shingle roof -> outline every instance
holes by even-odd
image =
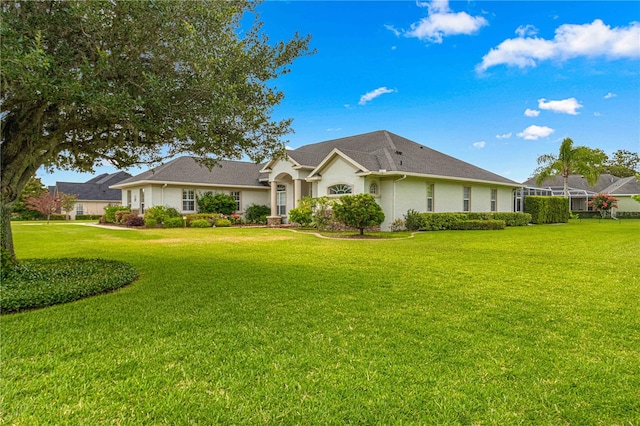
[[[108,187],[132,176],[128,173],[120,171],[112,174],[103,174],[95,177],[84,183],[70,182],[56,182],[56,186],[51,188],[59,193],[70,194],[76,195],[77,201],[121,201],[121,191],[116,189],[111,189]]]
[[[266,186],[259,181],[261,169],[263,165],[246,162],[223,160],[219,160],[218,164],[210,170],[196,161],[193,157],[186,156],[177,158],[166,163],[118,183],[117,188],[143,181],[157,182],[159,183],[174,182],[232,186],[250,186],[263,187]]]
[[[619,178],[610,174],[601,174],[596,184],[592,185],[588,183],[586,179],[580,175],[574,174],[568,176],[568,184],[569,188],[586,191],[591,193],[624,194],[640,194],[640,185],[635,177]],[[549,187],[559,189],[563,188],[564,183],[562,176],[554,176],[543,181],[541,185],[536,185],[535,176],[522,183],[525,186],[547,188]]]
[[[291,158],[302,165],[316,167],[334,148],[339,150],[372,172],[376,172],[382,169],[388,172],[399,172],[414,173],[435,176],[497,182],[519,186],[519,184],[503,177],[432,149],[387,131],[383,130],[369,133],[337,139],[308,145],[286,152]]]

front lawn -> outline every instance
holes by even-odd
[[[133,264],[140,277],[132,284],[108,294],[39,310],[0,317],[1,345],[0,403],[2,423],[11,424],[511,424],[640,425],[640,220],[584,220],[563,225],[521,227],[495,231],[449,231],[422,233],[407,239],[333,240],[285,230],[237,228],[114,230],[75,225],[13,223],[18,258],[104,258]]]

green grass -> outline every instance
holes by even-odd
[[[123,231],[80,226],[13,224],[18,258],[95,257],[131,262],[141,276],[133,284],[108,294],[40,310],[0,317],[2,352],[0,418],[7,424],[446,424],[640,425],[640,220],[584,221],[564,225],[510,228],[500,231],[450,231],[421,233],[410,239],[366,240],[331,240],[285,230],[226,228]]]

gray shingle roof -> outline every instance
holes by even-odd
[[[590,185],[585,178],[580,175],[569,175],[568,182],[569,188],[586,191],[591,193],[624,194],[640,194],[640,185],[635,177],[619,178],[610,174],[600,174],[597,184]],[[533,187],[562,189],[564,184],[562,176],[555,176],[547,179],[540,185],[536,185],[535,176],[523,182],[523,185]]]
[[[183,156],[118,183],[118,187],[143,181],[163,183],[173,182],[232,186],[249,186],[264,187],[265,185],[259,182],[260,172],[263,165],[246,162],[223,160],[219,160],[218,164],[210,170],[196,161],[193,157]]]
[[[375,172],[384,169],[388,172],[413,173],[436,176],[496,182],[519,186],[519,184],[506,178],[437,151],[387,131],[382,130],[369,133],[338,139],[308,145],[286,152],[291,158],[302,165],[315,167],[334,149],[338,149],[369,170]]]
[[[116,189],[111,189],[108,187],[132,176],[128,173],[120,171],[112,174],[103,174],[95,177],[84,183],[70,182],[56,182],[55,186],[50,188],[59,193],[70,194],[75,194],[78,201],[110,201],[117,202],[121,201],[121,191]]]

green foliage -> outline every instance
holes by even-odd
[[[237,204],[234,198],[228,194],[220,193],[205,192],[205,193],[196,195],[196,199],[199,212],[204,213],[216,213],[224,215],[231,215],[237,210]]]
[[[542,196],[526,196],[524,202],[525,212],[531,214],[531,222],[536,224],[555,223],[567,223],[570,217],[569,199],[564,197]]]
[[[392,224],[390,226],[390,230],[393,232],[398,232],[406,230],[406,224],[404,220],[399,218],[394,220]]]
[[[60,200],[60,206],[62,211],[63,211],[69,215],[71,211],[73,211],[75,207],[77,200],[77,196],[74,194],[67,194],[61,193],[59,194]]]
[[[102,215],[94,215],[87,214],[83,215],[76,215],[75,219],[78,220],[98,220],[100,219]]]
[[[193,228],[207,228],[212,226],[210,222],[208,220],[204,219],[198,219],[190,222],[189,226]]]
[[[345,195],[340,197],[340,202],[333,205],[333,213],[336,220],[350,227],[359,229],[361,236],[364,232],[364,228],[381,225],[385,217],[382,209],[372,194],[358,194],[356,195]]]
[[[3,314],[17,312],[29,309],[40,308],[73,301],[90,296],[114,290],[130,283],[137,278],[137,272],[131,265],[118,261],[99,259],[61,258],[59,259],[29,259],[23,261],[9,272],[0,284],[2,296],[0,300],[0,310]]]
[[[308,53],[310,37],[293,36],[290,40],[279,41],[268,38],[256,12],[257,2],[200,0],[196,2],[172,1],[25,1],[3,2],[0,11],[1,64],[2,68],[0,112],[2,135],[0,158],[1,181],[0,202],[8,220],[12,206],[30,177],[42,166],[90,172],[105,159],[121,168],[147,162],[159,161],[163,156],[194,155],[209,166],[214,166],[214,158],[239,158],[245,155],[257,163],[284,150],[283,136],[291,132],[291,119],[273,120],[273,109],[285,98],[273,80],[289,72],[295,59]],[[0,245],[13,252],[13,243],[3,238]]]
[[[313,211],[309,208],[305,206],[305,207],[300,206],[300,207],[293,208],[289,210],[289,220],[294,223],[296,223],[303,227],[308,227],[312,223],[313,219]]]
[[[126,206],[106,206],[104,209],[105,214],[104,215],[105,219],[105,223],[116,223],[116,213],[119,212],[129,212],[131,211],[130,207]]]
[[[162,225],[166,228],[173,228],[184,227],[185,223],[182,217],[171,217],[165,219]]]
[[[12,220],[37,220],[46,219],[46,216],[36,210],[33,210],[27,207],[25,203],[28,198],[33,197],[38,197],[42,194],[48,192],[48,189],[45,187],[40,178],[34,177],[30,178],[22,190],[18,199],[14,205],[12,215]]]
[[[636,153],[625,150],[619,150],[614,153],[612,157],[608,157],[604,165],[600,169],[600,173],[604,174],[605,173],[613,175],[621,178],[633,176],[640,173],[640,156]]]
[[[150,228],[157,227],[159,224],[156,218],[146,218],[145,216],[144,221],[145,226]]]
[[[506,226],[525,226],[531,222],[531,216],[529,213],[513,212],[478,212],[456,213],[421,213],[415,210],[409,210],[405,216],[405,224],[408,230],[415,231],[419,230],[426,231],[432,231],[462,229],[502,229],[500,224],[475,225],[475,224],[460,225],[460,222],[469,221],[492,221],[502,223]]]
[[[561,144],[558,155],[552,154],[546,154],[539,157],[537,161],[539,166],[535,171],[537,185],[541,185],[543,181],[552,176],[562,176],[564,181],[565,196],[567,196],[568,177],[572,174],[579,174],[585,177],[590,184],[595,184],[598,180],[600,173],[600,168],[607,158],[606,154],[602,151],[598,149],[592,149],[585,146],[581,146],[573,147],[573,141],[569,138],[565,138]]]
[[[175,208],[162,206],[154,206],[146,209],[144,215],[145,221],[148,219],[154,219],[158,224],[162,224],[166,219],[176,217],[180,217],[179,212]]]
[[[267,218],[271,213],[270,207],[263,205],[259,205],[253,204],[246,208],[245,217],[246,221],[250,223],[265,224],[267,223]]]
[[[455,228],[453,229],[460,230],[500,230],[504,229],[506,225],[504,220],[482,219],[469,219],[467,220],[460,220],[455,223]]]
[[[4,278],[17,264],[12,257],[10,251],[4,248],[0,247],[0,278]]]
[[[197,214],[191,214],[186,216],[186,222],[187,226],[190,226],[191,222],[196,220],[203,219],[207,220],[209,222],[210,226],[213,226],[218,219],[222,218],[222,214],[212,213],[199,213]]]
[[[230,223],[232,222],[228,219],[221,218],[221,219],[216,220],[215,225],[217,227],[230,227],[232,223]]]

